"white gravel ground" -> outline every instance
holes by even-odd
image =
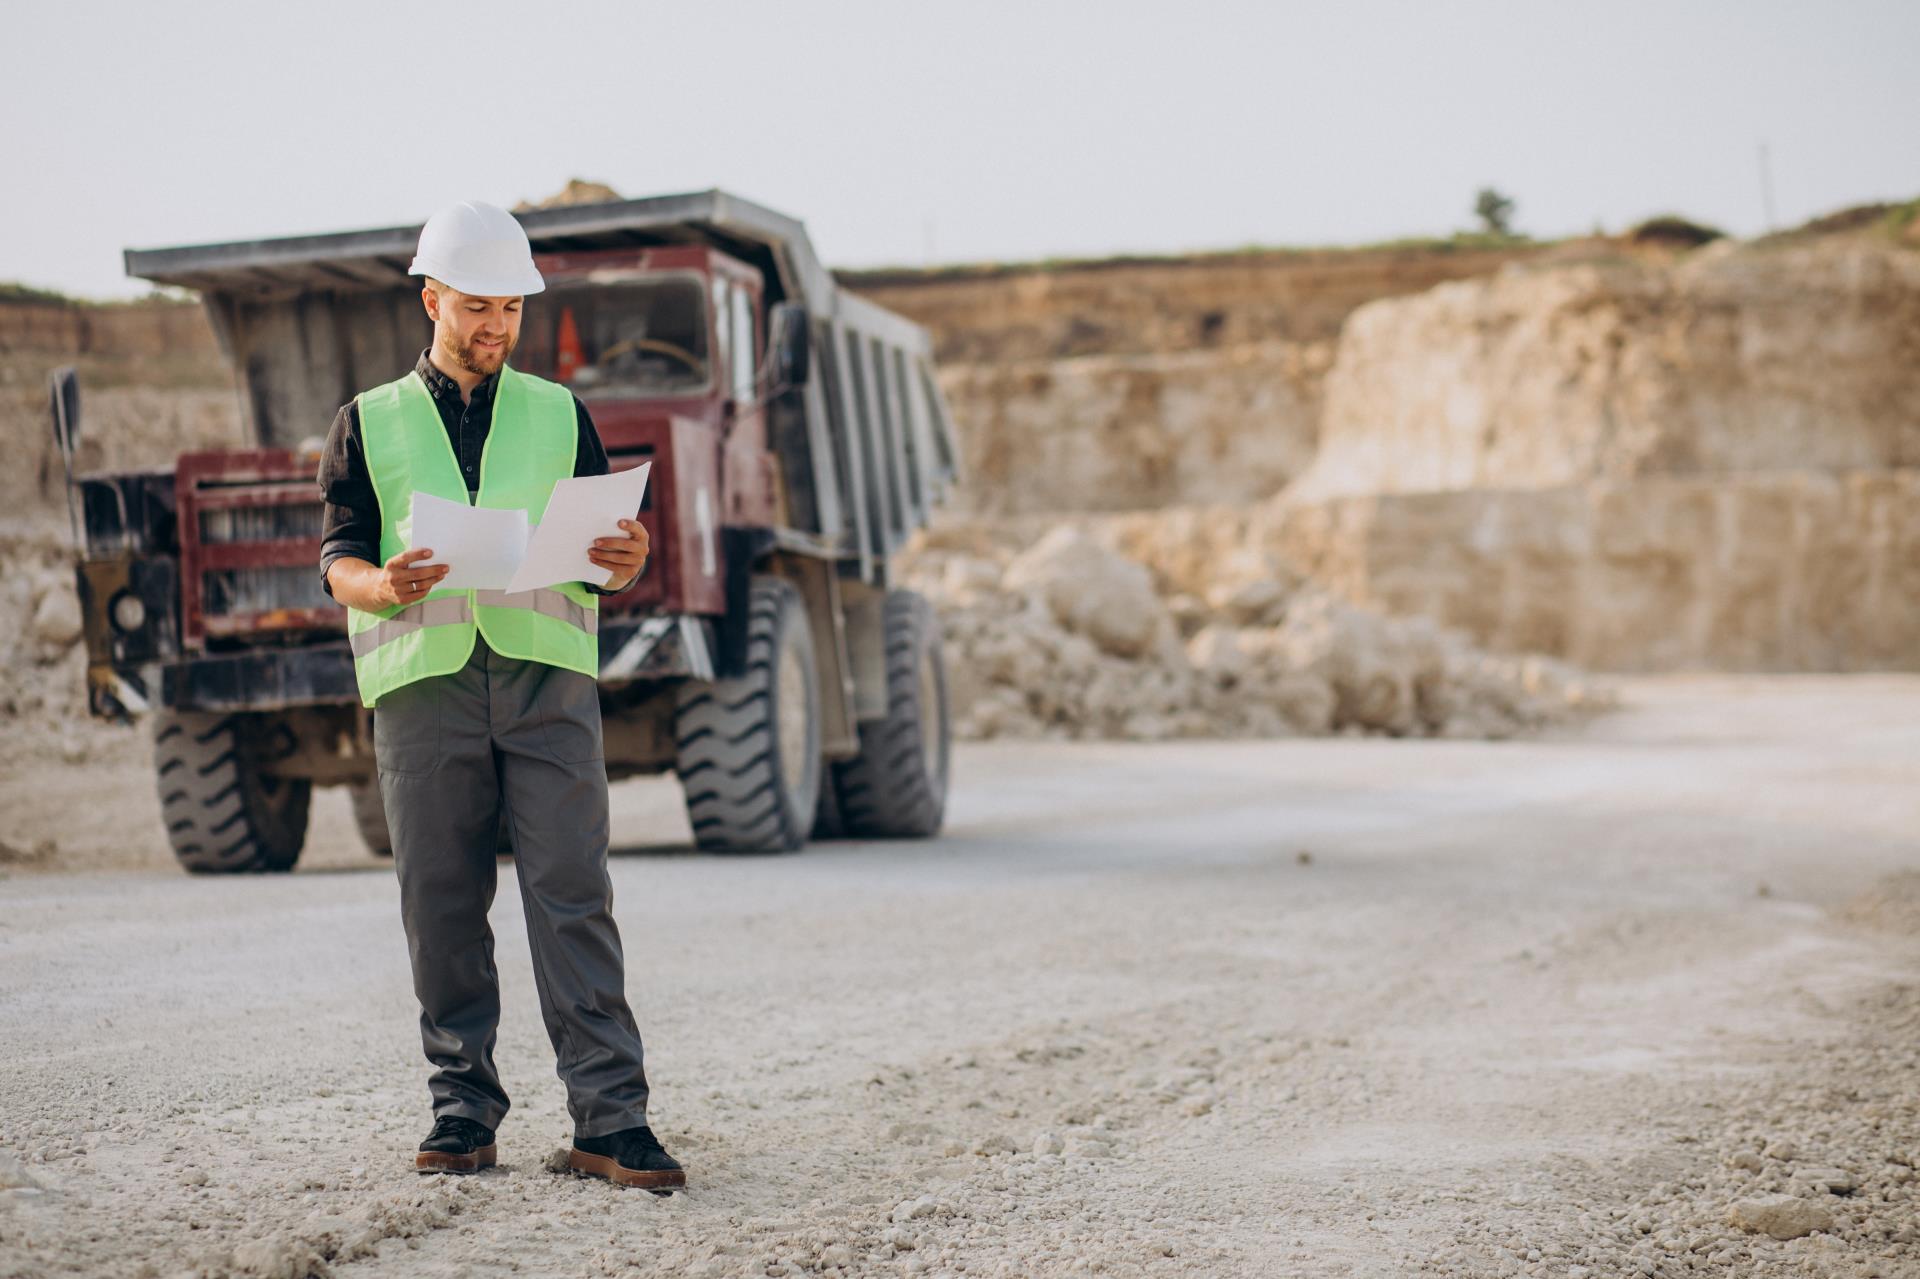
[[[417,1178],[410,1157],[429,1116],[392,875],[354,848],[338,794],[325,797],[304,874],[196,881],[166,870],[138,752],[102,744],[88,769],[12,754],[0,810],[45,822],[49,802],[76,806],[57,862],[15,868],[0,884],[0,1276],[768,1274],[838,1269],[853,1274],[1848,1276],[1920,1274],[1915,1164],[1920,1162],[1920,677],[1634,680],[1626,710],[1570,735],[1534,742],[1329,740],[1141,745],[993,744],[961,752],[949,835],[925,845],[820,844],[795,857],[727,859],[690,854],[670,785],[616,788],[616,904],[653,1082],[655,1130],[689,1168],[691,1190],[665,1199],[546,1171],[569,1129],[535,1004],[516,894],[503,883],[495,913],[507,1010],[498,1055],[517,1106],[500,1133],[502,1168],[474,1179]]]

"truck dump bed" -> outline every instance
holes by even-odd
[[[811,322],[815,371],[803,391],[813,488],[808,532],[859,561],[863,578],[883,577],[885,558],[930,517],[931,507],[957,477],[958,455],[949,412],[934,377],[929,338],[916,324],[841,289],[816,256],[801,222],[719,190],[519,213],[536,254],[701,243],[738,258],[762,272],[769,300],[804,303]],[[199,291],[244,392],[250,426],[260,446],[293,450],[316,447],[337,408],[357,392],[405,373],[431,335],[414,280],[406,275],[421,227],[417,225],[310,236],[125,252],[128,275]]]

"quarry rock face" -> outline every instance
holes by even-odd
[[[1920,469],[1836,473],[1779,471],[1690,478],[1666,477],[1545,489],[1384,495],[1275,503],[1248,536],[1344,599],[1385,613],[1430,616],[1496,651],[1545,653],[1594,669],[1622,671],[1693,669],[1808,671],[1915,669],[1920,662]]]
[[[209,323],[198,305],[167,303],[92,306],[38,301],[0,304],[0,428],[15,445],[15,464],[0,470],[0,554],[22,537],[31,542],[44,529],[66,529],[64,470],[51,435],[48,408],[48,376],[57,366],[76,366],[81,383],[82,425],[75,471],[170,465],[181,450],[242,445],[238,400]],[[323,436],[328,423],[320,422],[314,432]]]
[[[973,512],[1033,513],[1072,510],[1124,510],[1213,501],[1257,501],[1272,494],[1303,472],[1315,454],[1320,408],[1320,385],[1333,350],[1330,343],[1271,342],[1215,350],[969,365],[946,368],[940,381],[961,430],[962,455],[969,482],[955,497],[960,508]]]
[[[1135,510],[1177,505],[1260,501],[1297,477],[1314,458],[1321,410],[1321,386],[1343,323],[1356,307],[1380,298],[1410,294],[1541,254],[1538,246],[1520,245],[1435,252],[1410,247],[1351,250],[1254,250],[1187,257],[936,270],[841,272],[843,284],[929,328],[969,478],[953,498],[956,512],[1025,514]]]
[[[1417,293],[1447,281],[1484,275],[1509,262],[1541,256],[1541,247],[1522,243],[1504,247],[1458,248],[1438,253],[1418,246],[1307,250],[1257,250],[1173,257],[917,270],[836,272],[842,285],[928,328],[942,367],[1107,355],[1171,353],[1281,341],[1297,343],[1333,340],[1354,308],[1383,297]]]
[[[1267,512],[1255,541],[1344,598],[1372,609],[1432,617],[1501,652],[1539,651],[1602,670],[1865,670],[1920,669],[1920,519],[1920,255],[1881,244],[1843,238],[1796,246],[1716,245],[1666,265],[1625,260],[1520,267],[1361,307],[1350,317],[1327,380],[1318,457]]]
[[[1513,265],[1489,277],[1448,283],[1419,295],[1370,302],[1350,316],[1327,378],[1318,456],[1288,493],[1296,501],[1389,493],[1549,487],[1661,475],[1718,475],[1773,470],[1863,470],[1920,466],[1920,256],[1888,247],[1843,241],[1796,248],[1713,246],[1669,266],[1622,259],[1561,266]]]
[[[1152,572],[1177,623],[1257,624],[1303,576],[1365,610],[1431,618],[1497,653],[1538,652],[1597,669],[1871,670],[1920,668],[1920,529],[1912,513],[1920,469],[1920,255],[1885,243],[1841,236],[1794,244],[1719,244],[1678,256],[1636,256],[1601,245],[1535,255],[1421,291],[1390,289],[1351,305],[1330,356],[1305,355],[1313,326],[1289,330],[1256,299],[1217,289],[1232,346],[1212,347],[1174,321],[1186,312],[1167,273],[1133,281],[1165,306],[1152,325],[1085,276],[1011,276],[1000,281],[1006,322],[1032,342],[945,373],[975,492],[961,496],[963,514],[1113,511],[1105,537]],[[991,326],[985,280],[901,286],[960,352]],[[1079,314],[1108,327],[1109,354],[1089,355],[1052,322]],[[1211,597],[1167,587],[1206,566]],[[1224,642],[1208,640],[1203,663],[1235,660]]]

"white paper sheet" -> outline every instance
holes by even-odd
[[[525,509],[500,509],[477,507],[416,491],[412,495],[410,549],[429,548],[434,554],[422,564],[448,564],[450,571],[434,588],[505,589],[524,559],[529,539],[529,524]]]
[[[594,564],[586,555],[596,538],[622,535],[617,521],[638,516],[651,467],[651,461],[626,470],[602,476],[567,478],[556,483],[541,522],[533,528],[525,556],[506,589],[513,592],[537,589],[576,580],[603,587],[611,579],[612,571]]]

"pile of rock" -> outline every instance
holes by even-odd
[[[1099,530],[1062,523],[1021,549],[982,529],[946,530],[925,538],[903,561],[903,583],[930,596],[942,617],[956,733],[964,738],[1023,737],[1099,738],[1246,737],[1374,733],[1397,736],[1500,738],[1537,729],[1609,705],[1611,697],[1570,667],[1539,657],[1501,657],[1476,650],[1462,636],[1424,619],[1394,619],[1352,608],[1251,551],[1218,558],[1193,580],[1174,580],[1115,549]]]
[[[150,864],[152,813],[129,836],[124,818],[141,814],[143,801],[126,787],[147,776],[145,806],[155,803],[150,771],[150,730],[91,717],[87,703],[87,646],[66,529],[50,530],[28,521],[0,522],[0,614],[10,622],[0,633],[0,807],[8,821],[0,836],[0,878],[21,871],[73,870],[79,866]],[[5,1169],[0,1167],[0,1193],[5,1190]]]
[[[52,537],[0,537],[0,614],[16,620],[0,640],[0,720],[30,720],[61,724],[85,719],[82,619],[71,565]]]

